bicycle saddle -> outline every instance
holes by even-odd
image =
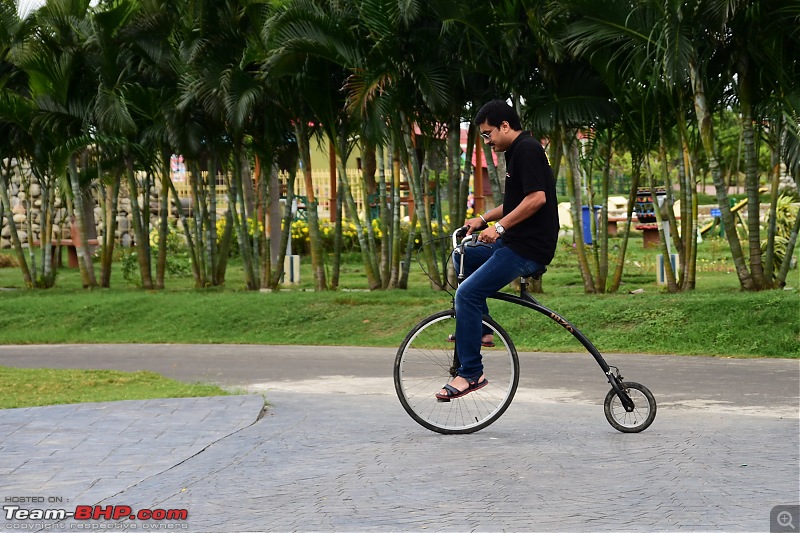
[[[546,267],[541,270],[536,271],[529,275],[524,277],[526,277],[535,281],[540,280],[542,276],[546,273],[547,269]]]

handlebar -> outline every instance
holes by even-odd
[[[474,233],[468,236],[466,233],[469,229],[469,226],[464,226],[454,231],[452,235],[452,243],[455,250],[459,245],[471,240],[473,242],[477,240],[478,233]]]

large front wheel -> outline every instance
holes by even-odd
[[[494,336],[494,346],[481,348],[484,373],[490,384],[478,390],[448,402],[439,402],[434,395],[454,377],[458,365],[455,356],[455,343],[448,341],[448,337],[455,332],[455,311],[449,310],[437,313],[424,319],[411,330],[402,343],[397,354],[394,367],[395,388],[401,403],[409,415],[421,425],[433,431],[446,434],[470,433],[485,428],[499,418],[511,403],[519,382],[519,364],[517,352],[507,332],[488,316],[483,316],[483,325],[489,328]]]

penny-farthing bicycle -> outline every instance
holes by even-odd
[[[455,310],[451,308],[426,317],[407,334],[398,351],[394,366],[394,383],[399,400],[408,414],[421,425],[433,431],[446,434],[472,433],[488,426],[498,419],[510,405],[519,383],[519,363],[517,351],[508,333],[492,318],[484,315],[482,324],[494,334],[492,346],[484,346],[481,351],[486,375],[490,380],[488,385],[465,396],[447,401],[436,400],[435,392],[455,375],[460,365],[455,343],[449,337],[455,330]],[[651,425],[656,415],[656,401],[648,388],[638,383],[623,380],[618,368],[608,365],[596,347],[573,325],[562,316],[539,303],[527,290],[528,278],[521,278],[520,295],[498,292],[492,298],[526,307],[547,316],[573,335],[592,355],[604,373],[611,387],[604,400],[605,416],[613,428],[625,433],[641,432]],[[477,234],[463,238],[467,228],[461,228],[452,234],[453,249],[463,253],[463,247],[476,244]],[[463,280],[463,260],[456,267],[459,280]],[[530,277],[537,280],[544,272],[539,272]]]

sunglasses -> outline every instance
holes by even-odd
[[[498,127],[494,127],[493,129],[487,132],[481,132],[480,135],[484,140],[490,140],[492,134],[495,130],[499,129]]]

